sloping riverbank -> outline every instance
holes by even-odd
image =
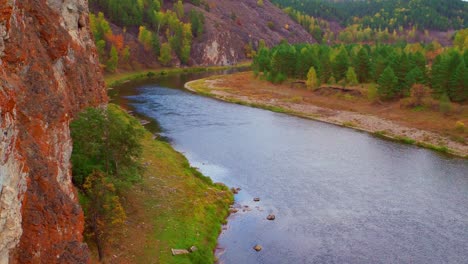
[[[427,148],[437,151],[463,157],[468,157],[468,146],[465,140],[466,132],[454,140],[454,136],[442,135],[449,124],[455,123],[442,114],[430,112],[420,112],[398,109],[398,115],[392,114],[388,107],[377,106],[357,107],[360,103],[360,98],[352,97],[350,101],[347,97],[342,98],[335,96],[317,95],[310,91],[300,88],[293,88],[287,85],[276,85],[254,78],[252,72],[245,72],[231,75],[211,77],[186,83],[185,88],[193,92],[203,95],[234,103],[267,109],[272,111],[285,113],[329,123],[344,126],[371,133],[377,136]],[[421,129],[425,126],[431,129]]]
[[[116,263],[211,263],[215,261],[214,252],[221,229],[229,214],[229,207],[233,202],[233,194],[228,188],[221,184],[213,183],[210,178],[203,175],[196,169],[192,167],[184,156],[178,152],[168,143],[157,138],[149,131],[145,130],[144,135],[141,139],[143,150],[141,164],[145,168],[142,177],[142,181],[131,188],[122,198],[127,217],[124,235],[120,237],[114,237],[106,249],[106,261]],[[184,72],[200,72],[204,71],[230,69],[226,67],[214,67],[209,68],[163,69],[112,75],[106,77],[107,87],[114,86],[117,90],[120,84],[157,78],[163,75]],[[197,248],[195,252],[185,255],[172,256],[171,249],[188,249],[193,246]],[[122,115],[132,119],[125,111],[121,110]]]
[[[125,196],[123,205],[127,214],[126,231],[124,236],[115,240],[108,255],[113,263],[198,263],[201,261],[214,262],[214,253],[221,227],[228,215],[228,210],[233,201],[232,193],[223,185],[212,183],[210,179],[191,167],[185,157],[173,149],[169,143],[153,139],[153,135],[147,130],[141,140],[143,147],[142,164],[145,168],[141,183],[131,188]],[[198,250],[188,255],[172,256],[171,248],[187,249],[195,245]]]

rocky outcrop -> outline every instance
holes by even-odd
[[[87,263],[89,256],[88,249],[82,241],[82,234],[84,222],[83,214],[78,204],[76,193],[71,183],[70,158],[72,147],[69,128],[69,122],[83,107],[102,104],[107,101],[101,72],[92,39],[89,32],[87,0],[0,0],[0,263]]]
[[[267,0],[264,0],[261,6],[257,4],[257,0],[205,0],[210,7],[208,12],[205,8],[196,7],[190,4],[186,3],[186,10],[195,9],[204,13],[205,19],[205,32],[201,38],[195,40],[192,49],[192,57],[195,64],[204,65],[226,65],[233,64],[246,59],[245,48],[246,44],[251,43],[254,48],[256,48],[260,40],[264,40],[267,46],[273,46],[286,39],[289,43],[300,43],[304,42],[311,43],[315,42],[313,38],[298,24],[294,21],[285,13]]]

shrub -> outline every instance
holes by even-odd
[[[444,114],[448,114],[451,110],[452,106],[449,98],[445,93],[444,96],[443,94],[439,100],[439,111]]]
[[[457,121],[455,125],[455,129],[460,132],[464,132],[466,129],[466,128],[465,124],[461,121]]]
[[[372,84],[368,87],[367,96],[368,100],[375,103],[378,98],[378,91],[376,85]]]
[[[284,73],[279,73],[274,77],[273,82],[274,83],[278,83],[276,84],[284,82],[287,78],[286,75],[282,74]]]

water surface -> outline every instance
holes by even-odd
[[[117,99],[121,104],[134,109],[139,115],[155,120],[162,135],[170,140],[174,147],[185,154],[191,164],[215,180],[243,190],[235,198],[241,210],[230,217],[228,225],[219,238],[218,258],[225,264],[274,263],[468,263],[468,161],[444,156],[428,150],[387,141],[350,129],[262,110],[223,102],[195,95],[181,90],[184,82],[199,75],[166,77],[155,84],[144,84],[123,89]],[[264,249],[257,253],[251,248],[258,243]],[[276,215],[276,221],[265,220],[270,212]],[[251,200],[255,197],[262,199],[257,204]]]

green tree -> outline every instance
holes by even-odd
[[[159,59],[162,65],[168,65],[172,59],[172,52],[171,45],[168,43],[163,43],[161,46],[160,54]]]
[[[414,84],[424,84],[426,83],[424,74],[421,71],[418,67],[414,68],[412,70],[408,72],[405,78],[403,92],[406,95],[410,94],[409,93],[409,91]]]
[[[352,86],[357,85],[358,83],[357,77],[353,67],[349,67],[347,72],[346,73],[346,83]]]
[[[73,141],[73,150],[71,158],[73,166],[73,181],[78,188],[82,188],[86,181],[86,177],[94,171],[102,171],[107,175],[112,177],[112,181],[118,188],[123,187],[139,179],[140,169],[138,163],[138,159],[141,154],[141,146],[139,139],[142,133],[142,131],[136,119],[125,118],[119,111],[117,106],[111,104],[105,109],[100,109],[90,108],[81,113],[76,120],[70,124],[71,134]]]
[[[320,84],[320,80],[317,77],[317,75],[314,67],[311,67],[308,72],[307,77],[306,85],[308,89],[314,89],[318,88]]]
[[[110,57],[108,61],[107,60],[107,65],[106,70],[110,72],[115,72],[117,68],[119,59],[118,54],[118,52],[115,46],[113,44],[112,48],[111,46]]]
[[[371,64],[370,60],[369,55],[366,48],[362,47],[359,51],[357,55],[356,72],[359,82],[362,83],[368,82],[370,78],[371,68]]]
[[[378,93],[381,98],[386,99],[392,99],[396,96],[397,92],[397,90],[398,80],[393,70],[389,65],[383,72],[379,79],[378,80]]]
[[[335,59],[333,63],[333,74],[336,78],[338,81],[344,79],[347,71],[350,65],[349,57],[347,52],[344,46],[343,45],[340,49],[338,54]]]
[[[161,47],[160,40],[159,36],[156,34],[154,34],[152,38],[152,46],[153,52],[154,52],[156,56],[160,56],[160,51]]]
[[[183,19],[184,15],[184,8],[182,0],[178,0],[174,6],[174,12],[178,15],[176,16],[180,19]]]
[[[446,94],[444,94],[440,97],[439,102],[439,111],[443,113],[444,114],[448,114],[451,110],[451,102],[449,98]]]
[[[468,100],[468,69],[463,59],[457,67],[452,77],[449,82],[449,91],[448,89],[450,99],[453,101],[457,102],[461,102],[467,100]]]
[[[126,64],[128,64],[130,60],[130,47],[127,45],[122,51],[122,62]]]
[[[116,194],[116,190],[114,185],[104,173],[99,171],[93,171],[86,179],[86,181],[83,186],[84,188],[84,193],[89,202],[85,204],[86,216],[86,232],[95,243],[97,248],[100,261],[104,258],[104,243],[112,242],[112,238],[123,231],[125,225],[126,215],[122,205],[121,204],[119,198]]]

